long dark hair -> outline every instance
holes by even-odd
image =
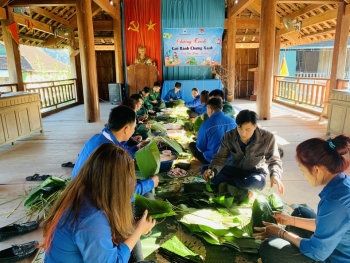
[[[134,230],[131,200],[135,187],[136,179],[133,161],[127,152],[122,148],[114,144],[103,144],[97,148],[83,165],[78,175],[67,185],[66,189],[62,192],[52,208],[49,215],[44,224],[44,240],[40,247],[44,247],[48,252],[51,245],[54,233],[60,220],[64,216],[64,224],[70,224],[78,218],[82,202],[86,194],[88,194],[93,203],[98,209],[103,211],[108,221],[111,228],[113,242],[118,245],[129,236]],[[68,218],[74,212],[74,217],[72,222],[67,222]]]
[[[339,135],[332,139],[330,138],[327,140],[320,138],[315,138],[309,139],[299,144],[296,149],[296,159],[311,172],[312,168],[315,166],[322,166],[326,168],[330,173],[335,174],[345,171],[349,167],[350,163],[349,159],[347,159],[345,155],[350,152],[350,138],[345,135]]]

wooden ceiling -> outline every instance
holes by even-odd
[[[78,36],[76,16],[76,9],[75,2],[81,0],[0,0],[0,19],[6,18],[6,7],[30,7],[30,17],[26,16],[22,14],[14,13],[14,18],[19,26],[20,43],[26,45],[55,48],[63,48],[69,46],[78,47]],[[334,39],[335,33],[338,4],[340,2],[344,2],[348,4],[350,0],[340,1],[342,0],[277,0],[276,27],[277,33],[281,38],[281,46],[284,47],[318,42],[327,40]],[[235,0],[227,0],[228,16],[237,15],[237,28],[236,41],[238,46],[242,47],[253,48],[258,47],[259,39],[260,14],[261,8],[261,0],[238,0],[237,4]],[[109,4],[109,0],[92,0],[93,19],[95,42],[96,50],[106,50],[113,49],[113,28],[112,17],[116,17],[113,11],[114,7]],[[283,18],[293,19],[295,23],[301,22],[301,30],[290,31],[286,29],[283,23]],[[27,24],[29,20],[33,24],[33,29],[29,30]],[[346,9],[347,14],[350,14],[350,4]],[[115,3],[120,1],[113,0]]]

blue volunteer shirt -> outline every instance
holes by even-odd
[[[71,178],[73,179],[79,172],[82,166],[89,157],[97,147],[101,145],[107,143],[116,144],[124,148],[129,154],[133,159],[137,150],[137,146],[129,147],[125,144],[128,142],[119,142],[110,130],[105,126],[101,134],[97,134],[90,138],[84,145],[75,163]],[[141,180],[137,181],[135,188],[135,193],[142,195],[150,191],[154,188],[154,182],[150,178],[145,180]]]
[[[222,137],[227,132],[237,127],[236,123],[234,119],[226,115],[222,111],[218,111],[211,115],[210,118],[205,121],[201,126],[199,130],[197,139],[196,144],[197,149],[203,153],[205,159],[210,163],[213,157],[217,152],[220,146]]]
[[[318,209],[316,219],[316,228],[315,232],[310,239],[302,239],[300,245],[300,252],[312,259],[316,261],[320,261],[328,263],[339,263],[350,262],[350,177],[341,172],[340,174],[333,178],[324,188],[319,195],[321,199],[318,205]]]
[[[170,100],[170,98],[174,100],[183,99],[182,91],[180,90],[176,93],[175,94],[175,89],[172,89],[168,91],[164,98],[164,102],[165,101],[169,102]]]
[[[81,205],[80,212],[77,219],[73,220],[75,211],[73,211],[64,224],[65,215],[61,218],[53,234],[53,239],[49,251],[46,250],[44,263],[74,262],[75,263],[91,262],[116,263],[127,263],[130,257],[130,249],[124,242],[117,245],[113,244],[112,239],[112,234],[110,226],[104,212],[98,209],[86,198]]]
[[[190,108],[194,108],[200,105],[201,105],[200,100],[200,95],[197,95],[193,100],[189,102],[185,102],[185,106]]]

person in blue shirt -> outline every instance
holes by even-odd
[[[189,148],[195,158],[203,164],[209,164],[216,153],[220,147],[221,139],[226,132],[236,128],[236,123],[234,119],[227,116],[222,112],[222,101],[217,98],[212,98],[207,102],[206,106],[209,119],[204,122],[199,129],[197,138],[196,142],[192,142],[189,144]]]
[[[203,90],[199,95],[199,92],[197,88],[193,88],[192,91],[192,97],[194,98],[193,100],[189,102],[186,102],[182,105],[190,108],[188,112],[190,118],[195,118],[202,114],[206,113],[206,103],[208,100],[209,96],[209,92],[207,90]]]
[[[275,213],[274,216],[279,224],[288,226],[285,229],[275,224],[264,222],[265,227],[254,228],[261,233],[255,234],[256,238],[263,240],[259,250],[262,262],[277,263],[293,263],[298,262],[309,263],[314,262],[339,263],[350,262],[350,177],[343,172],[349,168],[350,162],[349,158],[350,148],[350,137],[343,135],[339,135],[332,139],[325,140],[321,138],[315,138],[309,139],[299,144],[296,149],[296,159],[301,171],[312,186],[324,186],[323,190],[319,193],[320,200],[316,214],[309,209],[302,207],[295,209],[291,216],[281,212]]]
[[[96,148],[102,144],[106,143],[119,145],[127,151],[133,159],[136,151],[148,143],[149,142],[143,142],[131,147],[127,146],[128,141],[134,132],[136,124],[136,114],[134,110],[124,106],[119,106],[112,109],[110,113],[107,126],[102,129],[102,133],[97,134],[91,137],[84,145],[76,161],[72,174],[72,179],[77,176],[81,168],[88,158]],[[152,190],[153,188],[158,186],[159,181],[158,176],[153,176],[149,179],[136,181],[135,189],[135,193],[142,195],[144,195]]]
[[[151,217],[147,217],[148,211],[146,210],[138,222],[134,222],[132,205],[130,200],[134,192],[134,186],[136,182],[134,163],[128,152],[116,144],[106,143],[99,146],[89,157],[83,165],[74,179],[70,182],[59,196],[45,221],[44,228],[44,240],[40,246],[45,248],[45,263],[68,262],[96,262],[111,263],[144,262],[134,258],[131,252],[141,236],[149,232],[155,225],[155,221]]]
[[[183,103],[183,95],[181,89],[180,91],[182,84],[176,81],[174,89],[169,90],[166,95],[165,94],[164,100],[166,103],[167,107],[172,107],[177,105]]]

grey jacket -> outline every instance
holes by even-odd
[[[231,154],[232,158],[229,164],[237,168],[244,170],[259,170],[264,169],[265,172],[271,176],[274,173],[281,178],[282,172],[282,162],[279,155],[277,143],[273,134],[257,127],[255,131],[255,138],[246,148],[244,154],[239,145],[237,128],[227,132],[223,136],[219,150],[214,156],[209,167],[213,167],[218,172],[223,168],[229,157]]]

